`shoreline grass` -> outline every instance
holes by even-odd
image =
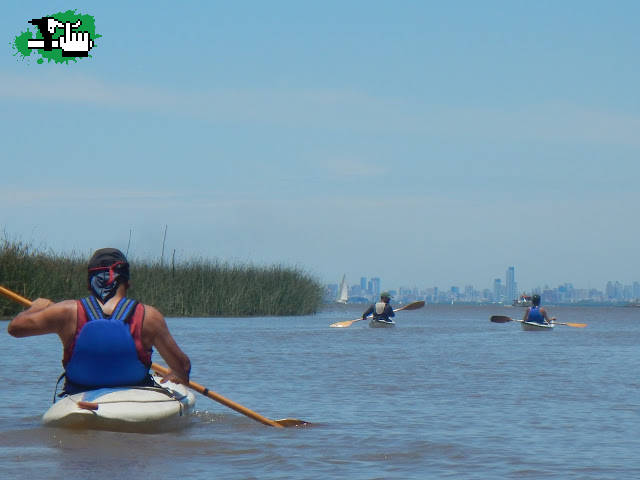
[[[129,258],[131,273],[129,296],[144,303],[152,305],[169,317],[236,317],[259,316],[295,316],[316,313],[321,306],[323,289],[319,281],[300,269],[281,265],[261,266],[220,262],[201,258],[168,265]],[[75,254],[63,255],[47,250],[37,249],[28,243],[0,240],[0,284],[30,299],[42,297],[57,301],[87,297],[87,259]],[[19,312],[23,307],[0,295],[0,318],[12,316]]]

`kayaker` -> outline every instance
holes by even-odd
[[[547,312],[544,307],[540,307],[540,303],[541,299],[540,295],[534,294],[531,298],[532,306],[527,308],[524,315],[523,320],[525,322],[538,323],[543,324],[547,324],[555,321],[556,320],[555,316],[549,319]]]
[[[171,369],[162,380],[188,384],[190,371],[190,359],[179,347],[170,332],[162,314],[154,307],[140,303],[126,297],[129,286],[129,264],[123,252],[113,248],[104,248],[96,251],[88,262],[88,288],[91,295],[80,300],[66,300],[56,303],[44,298],[37,298],[29,308],[12,319],[8,326],[8,333],[15,337],[24,337],[54,333],[59,336],[63,346],[63,360],[65,383],[63,394],[70,394],[102,387],[121,386],[154,385],[150,372],[152,350],[154,346]]]
[[[390,304],[391,295],[387,291],[380,293],[380,301],[376,303],[370,305],[368,309],[362,314],[363,321],[368,315],[373,314],[373,319],[377,321],[392,322],[391,318],[395,316],[393,309]]]

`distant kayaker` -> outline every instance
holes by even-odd
[[[392,322],[391,318],[395,316],[395,314],[390,304],[391,295],[387,291],[380,293],[380,301],[376,303],[370,305],[368,309],[362,314],[363,321],[368,315],[373,314],[373,319],[377,321],[388,322]]]
[[[129,264],[123,252],[113,248],[104,248],[96,251],[88,262],[88,288],[91,295],[80,300],[66,300],[56,303],[44,298],[37,298],[29,308],[16,316],[8,325],[8,333],[16,337],[24,337],[54,333],[58,335],[63,345],[63,364],[66,378],[63,394],[70,394],[102,387],[121,386],[154,385],[150,372],[152,350],[154,346],[171,369],[164,379],[179,383],[189,383],[190,359],[179,347],[172,336],[163,316],[157,309],[125,297],[129,286]]]
[[[541,299],[540,295],[534,294],[531,298],[532,306],[527,308],[524,315],[523,320],[524,322],[539,323],[541,324],[550,323],[556,320],[555,316],[549,319],[547,312],[544,307],[540,307],[540,303]]]

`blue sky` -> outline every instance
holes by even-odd
[[[64,252],[87,254],[102,246],[128,247],[132,258],[159,258],[166,224],[165,256],[175,251],[177,260],[201,257],[225,261],[298,266],[326,282],[338,282],[344,273],[353,284],[361,277],[381,276],[383,288],[473,285],[484,289],[514,264],[521,289],[572,282],[575,287],[603,288],[607,280],[640,281],[638,205],[640,169],[640,34],[637,27],[640,3],[633,1],[506,1],[196,2],[81,2],[77,4],[28,0],[3,7],[0,23],[7,39],[0,60],[0,128],[3,147],[0,183],[0,226],[5,236]],[[37,64],[34,59],[20,60],[10,46],[14,37],[29,27],[27,20],[71,8],[94,17],[99,38],[90,58],[69,65]]]

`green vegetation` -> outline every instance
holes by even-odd
[[[130,296],[142,302],[156,307],[168,317],[260,316],[303,315],[317,312],[322,300],[322,286],[317,280],[299,269],[280,266],[259,267],[250,265],[232,265],[202,259],[176,264],[167,265],[130,259],[131,268]],[[30,299],[42,297],[57,301],[87,296],[86,267],[90,253],[81,257],[74,254],[66,256],[35,248],[21,242],[0,240],[0,284]],[[23,308],[10,300],[0,296],[0,317],[12,316]]]

